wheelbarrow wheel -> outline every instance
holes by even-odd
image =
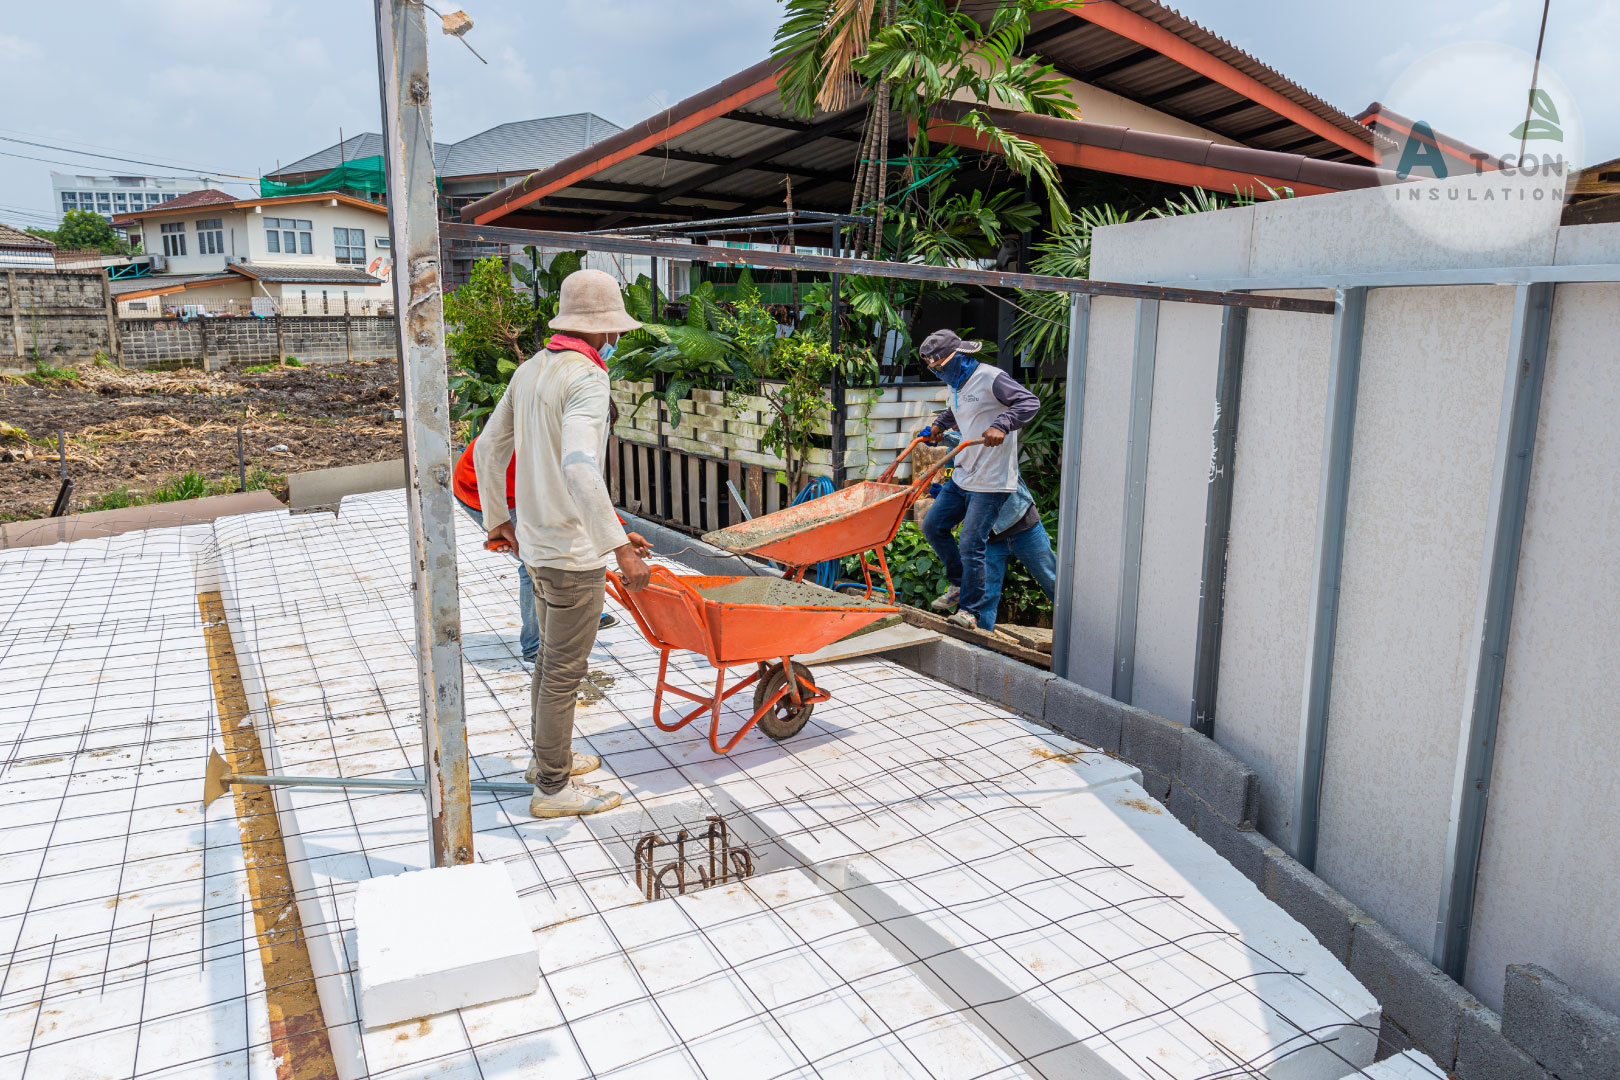
[[[793,737],[802,730],[813,711],[815,705],[809,702],[795,706],[790,693],[785,693],[766,714],[760,718],[757,727],[773,740],[780,741]],[[754,704],[756,712],[772,697],[787,686],[787,677],[780,663],[770,665],[766,674],[755,687]],[[803,683],[813,688],[815,684],[809,669],[795,660],[792,665],[794,675]]]

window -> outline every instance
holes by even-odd
[[[390,246],[390,238],[386,236],[377,236],[374,241],[375,247],[382,249],[388,249]]]
[[[266,217],[265,222],[266,228],[267,250],[273,253],[298,254],[312,254],[312,221],[303,219],[277,218]]]
[[[196,223],[198,238],[198,248],[199,254],[223,254],[224,248],[222,225],[222,219],[218,218],[211,219],[199,219]]]
[[[107,192],[96,192],[96,198],[99,209],[106,211],[110,209],[110,194]]]
[[[131,301],[127,303],[127,307],[132,310],[148,310],[148,305],[146,301]]]
[[[123,192],[115,192],[113,195],[113,205],[116,211],[123,212],[127,210],[127,195]]]
[[[61,192],[62,208],[64,212],[77,209],[77,192]]]
[[[334,228],[335,261],[340,264],[366,264],[366,255],[364,230],[357,229]]]
[[[163,223],[160,227],[164,256],[177,257],[184,257],[186,253],[184,223]]]

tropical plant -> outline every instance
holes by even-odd
[[[916,607],[924,607],[948,589],[949,582],[944,566],[937,557],[917,524],[907,521],[901,525],[894,539],[884,549],[885,558],[893,581],[898,602]],[[840,568],[841,576],[852,581],[862,579],[862,573],[858,557],[850,557],[843,560]]]
[[[731,335],[718,328],[723,314],[714,297],[713,282],[701,282],[684,298],[686,310],[682,321],[665,321],[670,312],[667,306],[654,317],[651,280],[643,274],[623,291],[626,309],[642,326],[621,336],[608,366],[613,380],[650,381],[666,379],[663,389],[644,392],[633,406],[637,411],[649,399],[661,396],[673,427],[681,424],[680,402],[698,385],[722,385],[725,378],[747,378],[751,373],[748,363],[736,349]]]
[[[1038,510],[1043,513],[1056,509],[1060,496],[1062,461],[1062,443],[1066,398],[1064,381],[1034,379],[1028,387],[1040,403],[1034,416],[1018,433],[1021,474],[1035,499]]]
[[[784,101],[800,115],[843,108],[864,94],[869,103],[860,146],[851,211],[869,210],[877,217],[875,236],[857,229],[852,245],[857,254],[879,245],[884,236],[891,128],[895,111],[912,132],[909,160],[929,157],[928,131],[934,108],[947,101],[966,102],[968,107],[953,122],[971,131],[983,145],[999,153],[1014,174],[1038,180],[1046,191],[1054,223],[1066,223],[1069,211],[1056,168],[1039,145],[998,126],[988,108],[995,107],[1074,119],[1080,115],[1065,80],[1050,66],[1020,57],[1033,13],[1066,7],[1064,0],[995,0],[994,4],[974,5],[972,14],[948,0],[875,0],[786,0],[786,13],[777,33],[772,55],[785,63],[778,83]]]

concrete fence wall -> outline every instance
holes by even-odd
[[[396,358],[398,352],[394,316],[274,316],[202,318],[182,320],[176,318],[123,320],[118,323],[124,365],[139,368],[176,365],[216,367],[226,363],[265,363],[292,356],[307,363],[333,363]]]
[[[116,351],[113,313],[105,271],[99,268],[83,270],[0,268],[0,363],[12,367],[33,365],[36,356],[59,366],[92,359],[98,351],[111,355]]]
[[[1333,300],[1335,286],[1366,285],[1339,579],[1326,679],[1325,744],[1316,819],[1314,871],[1419,954],[1438,957],[1448,860],[1461,848],[1453,827],[1476,716],[1475,689],[1498,661],[1503,674],[1463,986],[1501,1011],[1509,964],[1540,964],[1610,1011],[1620,1011],[1620,926],[1609,899],[1620,889],[1619,727],[1609,716],[1620,666],[1620,371],[1615,359],[1620,333],[1620,226],[1536,227],[1458,217],[1448,231],[1406,218],[1377,190],[1303,199],[1099,230],[1092,269],[1098,279],[1251,289]],[[1191,724],[1203,589],[1222,602],[1213,737],[1256,770],[1261,790],[1258,829],[1292,853],[1301,832],[1303,737],[1324,494],[1324,453],[1335,315],[1251,311],[1244,339],[1225,582],[1202,582],[1216,406],[1222,323],[1220,308],[1159,304],[1145,461],[1134,634],[1122,641],[1122,570],[1136,554],[1125,526],[1132,389],[1143,310],[1137,301],[1098,297],[1091,302],[1081,440],[1066,491],[1078,502],[1069,650],[1061,663],[1069,679],[1106,695],[1117,689],[1122,654],[1134,661],[1128,703]],[[1571,282],[1554,286],[1521,542],[1505,651],[1479,660],[1494,503],[1505,390],[1525,359],[1509,346],[1524,296],[1503,267],[1560,267]]]

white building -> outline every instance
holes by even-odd
[[[210,178],[198,176],[98,176],[52,172],[53,205],[59,214],[71,210],[91,210],[109,219],[149,208],[182,195],[209,188]]]
[[[115,279],[112,285],[123,317],[154,317],[168,312],[338,315],[372,313],[391,299],[386,207],[336,192],[269,198],[237,199],[216,189],[204,189],[117,220],[151,257],[153,272],[146,277]]]

